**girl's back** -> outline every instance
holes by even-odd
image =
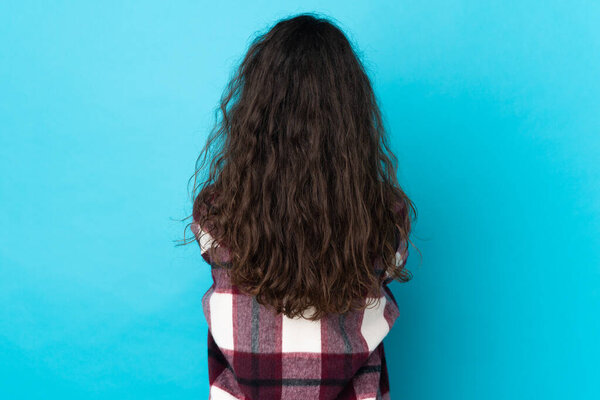
[[[383,341],[399,315],[399,308],[387,284],[393,280],[408,281],[411,274],[405,269],[412,216],[417,211],[396,180],[397,159],[389,150],[382,118],[369,79],[345,35],[328,20],[304,14],[281,21],[254,40],[220,103],[222,118],[204,148],[205,158],[214,143],[219,145],[210,162],[209,175],[202,185],[195,185],[192,229],[204,259],[210,265],[214,284],[203,295],[203,308],[209,327],[208,340],[210,399],[320,399],[389,399],[389,385]],[[196,169],[196,179],[202,170],[204,162]]]
[[[390,330],[399,314],[398,304],[387,285],[392,278],[384,280],[379,300],[364,310],[327,315],[315,322],[301,317],[290,318],[258,303],[255,297],[241,292],[229,279],[226,269],[230,263],[229,250],[217,244],[207,232],[202,232],[198,224],[193,224],[192,229],[199,239],[202,257],[211,265],[213,284],[202,296],[203,311],[209,326],[208,343],[210,399],[389,399],[389,382],[383,340]],[[406,259],[402,257],[398,246],[397,261],[398,267]]]

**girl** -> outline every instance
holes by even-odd
[[[383,340],[400,313],[395,299],[387,285],[393,280],[408,281],[412,276],[405,268],[411,223],[416,217],[416,208],[396,182],[397,159],[389,150],[380,112],[368,77],[347,38],[335,24],[311,14],[303,14],[277,22],[269,31],[254,40],[219,104],[222,117],[203,148],[204,159],[194,176],[193,221],[190,225],[205,261],[210,264],[213,282],[202,298],[203,310],[208,323],[208,356],[210,399],[270,400],[275,399],[390,399],[390,392]],[[202,185],[195,185],[210,146],[219,143],[210,165],[209,175]]]

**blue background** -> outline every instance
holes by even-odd
[[[45,2],[3,1],[0,6],[0,398],[31,399],[207,399],[206,325],[200,301],[212,278],[195,245],[176,247],[191,208],[186,184],[213,120],[219,96],[254,33],[293,13],[315,10],[334,17],[362,52],[389,127],[393,147],[401,162],[398,177],[420,212],[412,238],[424,257],[412,249],[408,264],[415,276],[409,284],[391,284],[403,312],[386,341],[393,399],[600,399],[600,21],[598,2],[522,1],[418,1],[380,2],[304,1],[301,6],[284,6],[279,1],[229,2]]]

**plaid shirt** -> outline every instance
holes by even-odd
[[[210,264],[213,283],[202,297],[203,312],[208,323],[208,357],[210,400],[272,400],[276,399],[361,400],[390,399],[389,381],[383,341],[400,313],[397,303],[387,284],[393,279],[387,277],[382,287],[379,307],[370,306],[366,310],[327,316],[317,321],[311,321],[298,317],[292,319],[280,314],[276,314],[257,302],[255,298],[242,293],[231,284],[224,269],[213,263],[213,258],[226,262],[231,260],[228,249],[220,245],[206,232],[201,230],[196,224],[192,224],[192,229],[200,246],[203,259]],[[403,263],[407,260],[396,251],[396,265]]]

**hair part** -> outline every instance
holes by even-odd
[[[417,215],[415,206],[399,185],[396,176],[398,160],[390,150],[380,110],[369,79],[350,42],[336,25],[324,18],[306,13],[281,20],[265,33],[254,39],[221,98],[218,111],[221,115],[196,162],[194,179],[192,223],[230,251],[229,263],[215,263],[227,268],[231,283],[279,313],[293,318],[312,306],[315,311],[309,319],[316,320],[327,314],[365,309],[365,297],[379,297],[385,275],[405,283],[412,278],[405,265],[412,222]],[[217,150],[211,158],[207,178],[197,183],[213,145]],[[397,265],[396,251],[403,253],[403,263]]]

